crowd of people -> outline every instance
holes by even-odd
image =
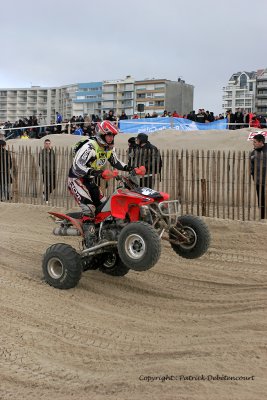
[[[234,113],[230,110],[227,111],[226,116],[228,121],[229,127],[232,130],[239,129],[250,126],[251,127],[256,128],[263,129],[267,127],[267,121],[265,116],[261,115],[257,115],[256,113],[250,112],[243,112],[240,108]]]
[[[224,114],[214,115],[214,112],[199,108],[198,112],[192,110],[187,114],[181,115],[175,111],[171,112],[166,110],[161,114],[154,112],[152,114],[148,113],[144,115],[136,113],[129,118],[124,110],[120,115],[115,115],[114,110],[109,110],[109,113],[103,112],[102,117],[96,114],[83,116],[74,116],[69,120],[64,120],[60,113],[56,112],[55,120],[48,126],[45,119],[41,114],[37,118],[36,116],[24,117],[13,123],[9,121],[5,122],[2,127],[5,131],[5,139],[22,137],[20,139],[39,138],[49,134],[60,133],[69,133],[80,136],[94,136],[96,123],[107,120],[119,127],[122,120],[145,118],[156,118],[161,117],[184,118],[199,123],[208,123],[227,118],[228,122],[228,128],[232,130],[250,126],[250,127],[262,129],[267,127],[267,121],[265,116],[256,114],[251,112],[245,112],[239,109],[234,113],[229,109],[224,117]]]

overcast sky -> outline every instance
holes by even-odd
[[[131,75],[137,80],[148,78],[162,78],[176,80],[180,77],[188,83],[194,85],[194,109],[203,108],[218,113],[222,111],[222,87],[226,85],[232,73],[240,71],[251,71],[267,67],[267,0],[226,0],[222,1],[214,0],[191,1],[177,0],[118,0],[108,1],[74,0],[1,0],[1,13],[0,34],[2,45],[0,68],[0,88],[30,87],[32,85],[49,86],[123,78],[127,75]]]

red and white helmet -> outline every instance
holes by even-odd
[[[117,128],[109,121],[104,121],[102,122],[98,122],[95,128],[95,135],[96,139],[99,144],[99,145],[107,147],[108,149],[112,149],[114,145],[114,136],[118,134],[119,132]],[[113,135],[113,140],[110,144],[106,142],[105,137],[107,135]]]

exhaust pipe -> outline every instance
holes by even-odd
[[[111,246],[113,247],[117,245],[117,241],[108,241],[94,246],[84,250],[81,253],[82,257],[85,256],[87,256],[95,254],[98,250],[103,248],[104,247]]]
[[[72,227],[57,227],[53,229],[53,234],[57,236],[81,236],[81,234],[76,228]]]

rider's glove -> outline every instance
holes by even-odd
[[[141,167],[134,168],[135,174],[138,175],[144,176],[146,172],[146,168],[143,166],[139,166]]]
[[[106,180],[109,180],[117,176],[118,175],[118,171],[115,169],[114,171],[108,170],[104,170],[101,175],[102,178]]]

